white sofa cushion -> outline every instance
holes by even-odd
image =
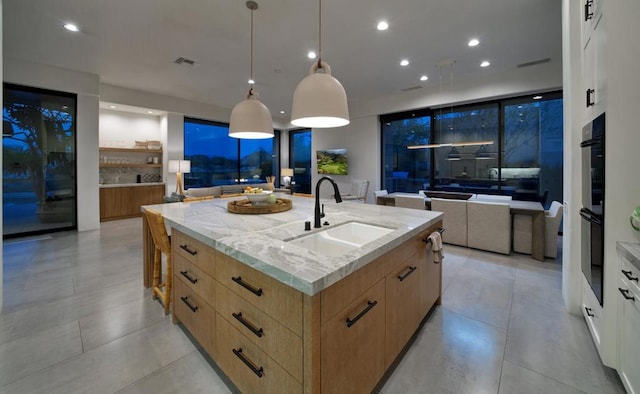
[[[432,197],[431,200],[431,211],[444,212],[443,225],[446,231],[442,234],[443,242],[463,246],[467,246],[467,200],[444,199]]]
[[[188,189],[184,191],[185,196],[192,197],[199,197],[212,196],[216,198],[220,197],[222,193],[220,186],[213,186],[215,187],[192,188]]]
[[[467,245],[473,248],[506,254],[510,254],[511,246],[511,221],[510,208],[509,204],[485,201],[467,201],[467,216],[468,234]]]

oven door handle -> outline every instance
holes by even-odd
[[[582,218],[587,221],[594,224],[598,225],[602,225],[602,221],[596,217],[594,215],[591,211],[585,208],[581,208],[579,213]]]
[[[599,136],[588,140],[586,140],[580,143],[580,147],[583,148],[602,144],[602,136]]]

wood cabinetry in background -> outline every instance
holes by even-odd
[[[100,187],[100,221],[105,221],[135,217],[142,216],[141,210],[141,206],[146,205],[158,204],[162,203],[165,189],[164,184],[159,185],[150,185],[113,187]]]

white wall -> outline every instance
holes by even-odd
[[[109,146],[108,143],[116,140],[127,141],[133,144],[136,140],[140,141],[151,140],[161,140],[160,116],[119,111],[107,109],[100,109],[99,114],[99,142],[100,146]]]
[[[3,57],[4,81],[22,85],[73,93],[77,94],[77,128],[76,132],[78,204],[78,230],[82,231],[95,229],[99,229],[99,201],[98,184],[99,180],[98,163],[98,140],[99,92],[100,88],[98,75],[73,71],[45,65],[27,62],[13,58]]]
[[[184,159],[184,117],[182,114],[172,113],[168,113],[164,118],[164,122],[166,129],[166,150],[164,163],[168,163],[169,160],[180,160]],[[167,166],[165,165],[164,171],[165,175],[166,195],[169,195],[176,190],[176,174],[167,172]]]
[[[380,152],[379,124],[377,116],[368,116],[363,118],[351,119],[351,123],[346,127],[331,129],[314,129],[312,133],[312,187],[322,175],[317,174],[316,150],[347,148],[348,175],[331,175],[338,185],[342,194],[350,193],[351,181],[355,179],[370,181],[368,197],[368,202],[372,202],[373,190],[378,190],[379,186]],[[327,184],[323,184],[321,188],[321,196],[326,197],[333,195],[333,188]],[[315,189],[310,190],[314,193]]]

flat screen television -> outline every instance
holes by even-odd
[[[317,150],[317,168],[318,174],[347,175],[348,171],[347,149],[332,149],[328,150]]]

